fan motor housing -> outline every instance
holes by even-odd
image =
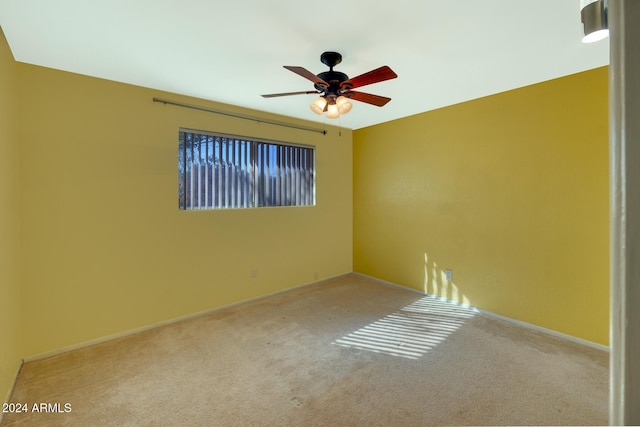
[[[328,88],[321,84],[315,84],[314,86],[317,90],[322,91],[326,91],[330,93],[337,93],[341,88],[341,84],[349,79],[347,75],[341,72],[331,70],[331,71],[322,72],[316,76],[329,84]]]

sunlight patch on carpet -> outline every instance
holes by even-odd
[[[395,312],[373,322],[333,342],[336,345],[412,359],[418,359],[443,341],[477,313],[475,309],[434,298],[429,296],[425,296]]]

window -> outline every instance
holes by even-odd
[[[241,208],[280,206],[315,206],[315,147],[294,145],[271,141],[227,135],[181,129],[179,133],[179,208],[186,210]]]

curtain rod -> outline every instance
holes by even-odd
[[[326,135],[326,130],[322,129],[300,126],[287,123],[270,120],[267,120],[255,117],[221,111],[204,107],[192,105],[164,99],[157,98],[153,97],[153,102],[157,102],[186,108],[228,116],[252,121],[280,126],[321,133],[321,134]]]

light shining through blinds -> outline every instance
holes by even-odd
[[[244,208],[276,206],[310,206],[315,204],[315,147],[282,144],[278,142],[246,139],[242,137],[182,130],[179,134],[179,208],[186,210]]]

